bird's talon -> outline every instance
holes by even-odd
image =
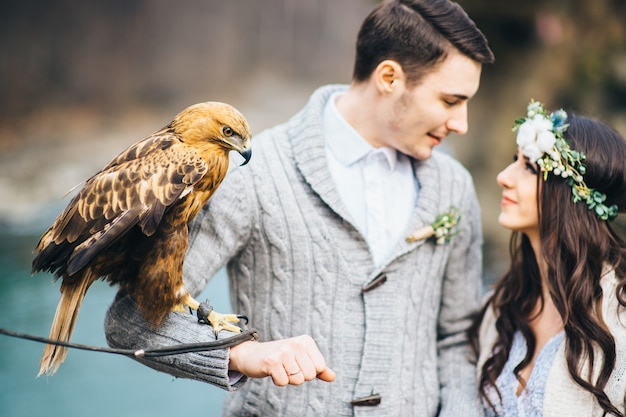
[[[212,307],[208,302],[203,302],[205,303],[200,303],[196,314],[197,314],[198,321],[205,324],[211,324],[209,317],[213,312],[213,308]]]
[[[215,311],[214,310],[207,299],[207,302],[199,303],[196,315],[197,313],[198,322],[205,324],[209,324],[213,329],[217,341],[218,338],[218,333],[223,330],[227,330],[237,334],[243,330],[240,327],[230,323],[238,323],[244,318],[247,325],[248,319],[246,315],[225,314],[221,314]]]

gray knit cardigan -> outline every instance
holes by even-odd
[[[299,386],[275,387],[270,379],[241,379],[231,385],[228,370],[228,350],[188,354],[141,361],[149,366],[173,375],[205,381],[233,392],[226,395],[224,416],[463,416],[482,415],[477,393],[474,367],[468,362],[469,352],[464,333],[469,323],[468,315],[479,307],[481,286],[482,240],[479,209],[471,177],[453,158],[435,151],[429,160],[413,162],[420,188],[417,205],[406,229],[406,236],[427,225],[452,205],[461,210],[460,232],[449,243],[438,245],[433,239],[411,243],[399,241],[389,262],[377,268],[364,238],[357,230],[336,189],[326,163],[321,121],[322,110],[331,93],[347,87],[335,85],[318,88],[304,109],[286,123],[259,134],[253,141],[253,158],[247,166],[234,168],[191,227],[191,245],[185,263],[185,283],[192,294],[198,294],[219,269],[227,267],[233,311],[247,315],[263,340],[274,340],[305,334],[311,335],[338,378],[332,383],[313,381]],[[105,328],[109,345],[128,348],[212,340],[211,332],[189,315],[173,312],[156,332],[146,325],[132,300],[120,293],[107,314]],[[353,399],[379,393],[381,401],[378,405],[350,405]],[[363,288],[382,273],[387,277],[382,285],[367,291]]]

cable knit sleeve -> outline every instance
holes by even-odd
[[[209,203],[190,225],[190,246],[185,260],[184,279],[188,291],[194,296],[200,293],[209,281],[247,241],[254,215],[254,211],[249,207],[250,197],[245,169],[234,168],[228,175]],[[182,313],[171,313],[158,329],[151,328],[143,318],[134,301],[128,296],[120,293],[110,307],[105,318],[105,332],[108,344],[116,348],[134,349],[158,347],[180,344],[205,342],[216,340],[211,328],[203,324],[199,324],[193,315]],[[235,390],[245,383],[246,377],[228,371],[229,349],[221,349],[212,351],[168,356],[138,360],[147,366],[174,376],[207,382],[227,390]],[[219,333],[220,340],[233,335],[225,330]]]
[[[215,337],[211,328],[207,325],[198,323],[194,316],[184,313],[173,313],[166,317],[165,321],[158,329],[154,329],[144,320],[134,301],[127,295],[119,294],[107,312],[104,325],[107,342],[111,348],[132,349],[137,350],[141,349],[161,347],[192,343],[215,341]],[[153,358],[135,359],[145,365],[159,371],[164,372],[176,377],[192,379],[208,383],[229,391],[236,390],[244,384],[247,378],[241,374],[228,371],[229,355],[229,349],[220,349],[203,352],[180,354]],[[223,330],[218,334],[219,339],[229,338],[233,334]]]

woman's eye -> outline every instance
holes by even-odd
[[[537,174],[537,169],[533,163],[527,162],[525,165],[527,170],[534,174]]]

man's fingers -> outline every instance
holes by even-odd
[[[278,372],[274,373],[270,373],[270,375],[275,386],[285,386],[289,384],[289,377],[285,374],[287,373],[281,373]]]
[[[276,386],[284,386],[289,384],[298,385],[317,378],[326,381],[331,382],[335,380],[336,376],[334,372],[326,366],[326,362],[313,339],[307,335],[269,342],[245,342],[231,348],[229,368],[240,372],[250,377],[259,378],[270,376]]]
[[[300,385],[305,382],[305,378],[304,374],[300,369],[299,371],[295,373],[291,373],[289,376],[289,384],[294,385]]]
[[[308,381],[312,380],[316,378],[317,372],[315,365],[312,362],[308,361],[304,363],[303,363],[301,367],[302,371],[301,370],[301,374],[304,380]]]
[[[284,367],[288,379],[288,383],[294,385],[299,385],[305,382],[305,375],[302,369],[303,367],[297,359],[297,357],[294,358],[290,358],[292,359],[288,361],[293,364],[289,366],[285,365]]]
[[[308,368],[305,374],[306,380],[311,380],[315,378],[329,382],[335,381],[336,375],[332,369],[328,368],[324,359],[315,342],[310,336],[306,336],[305,341],[307,354],[310,361],[306,363],[312,368]]]
[[[304,335],[292,339],[294,352],[298,365],[301,371],[299,375],[291,375],[289,384],[298,385],[306,381],[310,381],[317,378],[329,382],[335,381],[336,375],[334,371],[327,367],[326,363],[314,340],[309,335]]]
[[[333,370],[329,368],[325,368],[323,371],[318,374],[317,373],[317,378],[324,381],[328,382],[332,382],[336,379],[336,375],[334,371]]]

